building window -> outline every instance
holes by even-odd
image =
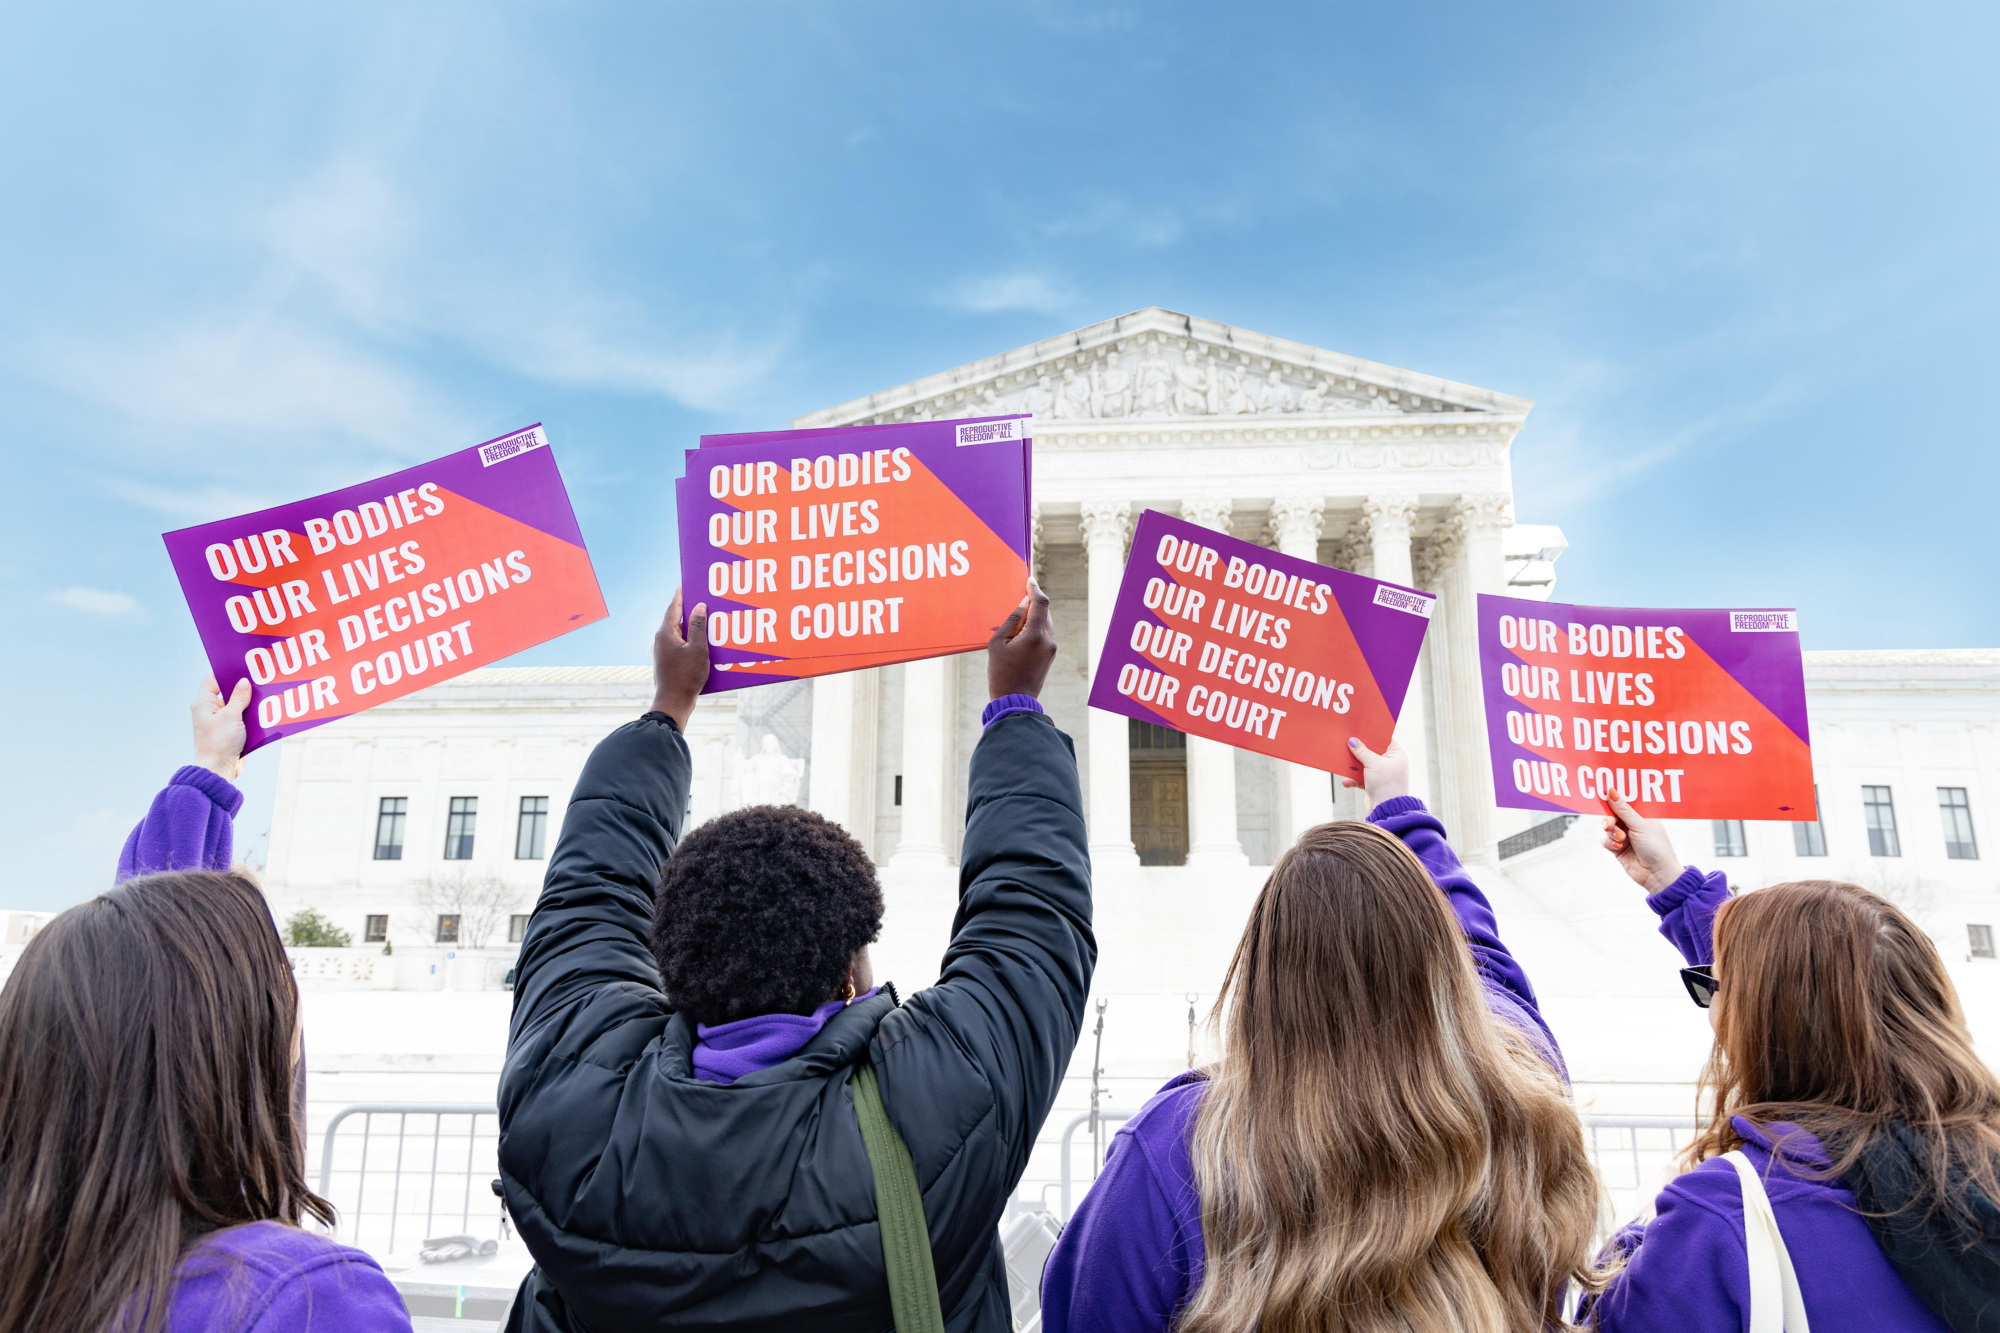
[[[1816,818],[1808,822],[1793,821],[1795,855],[1802,857],[1823,857],[1827,855],[1822,823],[1819,817],[1819,794],[1816,784],[1814,789]]]
[[[459,939],[461,917],[457,914],[441,914],[437,917],[436,944],[456,944]]]
[[[388,915],[372,915],[365,916],[364,943],[381,943],[387,940]]]
[[[544,842],[548,813],[548,798],[544,796],[521,797],[517,829],[516,860],[541,860],[544,856]]]
[[[1714,852],[1717,857],[1747,857],[1747,848],[1744,824],[1742,820],[1712,820]]]
[[[444,854],[444,860],[471,860],[473,855],[477,809],[477,797],[450,797]]]
[[[1938,794],[1948,859],[1977,860],[1978,855],[1966,789],[1961,787],[1939,787]]]
[[[1878,857],[1900,857],[1900,850],[1891,787],[1864,785],[1863,790],[1865,818],[1871,855]]]
[[[1970,957],[1992,959],[1996,957],[1993,930],[1990,924],[1968,924]]]
[[[893,805],[899,807],[903,804],[903,777],[900,773],[894,776],[893,797]]]
[[[512,914],[509,918],[508,937],[509,943],[520,943],[524,938],[526,930],[532,914]]]
[[[408,800],[398,797],[381,799],[379,803],[374,855],[375,860],[402,860]]]

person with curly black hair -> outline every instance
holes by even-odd
[[[764,806],[726,814],[681,838],[692,772],[683,732],[709,671],[704,606],[695,606],[683,637],[678,594],[656,638],[654,708],[598,745],[579,780],[520,957],[508,1054],[500,1085],[501,1180],[508,1210],[537,1261],[512,1307],[508,1329],[544,1331],[680,1326],[714,1329],[824,1329],[860,1333],[909,1326],[996,1333],[1013,1327],[998,1226],[1074,1051],[1095,962],[1090,871],[1074,747],[1037,702],[1056,649],[1046,598],[1034,583],[988,645],[989,694],[970,768],[957,917],[937,984],[900,1001],[892,985],[875,986],[867,948],[882,927],[883,897],[868,855],[842,828],[806,810]]]
[[[849,1001],[874,995],[867,946],[879,936],[884,902],[872,862],[860,844],[840,826],[816,813],[790,806],[757,806],[725,814],[703,825],[681,842],[661,875],[650,942],[668,1001],[696,1023],[697,1040],[691,1058],[696,1079],[727,1083],[792,1055]]]

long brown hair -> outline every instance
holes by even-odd
[[[1458,922],[1418,859],[1393,836],[1364,822],[1338,822],[1312,828],[1278,860],[1254,907],[1223,984],[1223,1053],[1198,1112],[1191,1146],[1204,1235],[1205,1276],[1179,1327],[1182,1333],[1477,1330],[1481,1333],[1560,1327],[1568,1282],[1595,1289],[1588,1262],[1600,1196],[1577,1116],[1534,1042],[1493,1016]]]
[[[1733,897],[1722,906],[1715,920],[1716,1039],[1701,1081],[1713,1112],[1686,1154],[1688,1166],[1741,1146],[1731,1115],[1761,1124],[1796,1123],[1827,1145],[1834,1175],[1846,1175],[1891,1122],[1902,1122],[1925,1145],[1931,1185],[1929,1202],[1957,1211],[1966,1206],[1950,1179],[1958,1171],[1990,1197],[2000,1198],[2000,1081],[1975,1053],[1956,991],[1931,940],[1893,903],[1853,883],[1818,880],[1785,883]]]
[[[272,1218],[296,1226],[305,1212],[330,1225],[333,1209],[305,1186],[304,1133],[291,1100],[298,995],[262,893],[244,875],[185,871],[141,877],[61,914],[30,942],[0,994],[0,1328],[12,1333],[95,1333],[106,1328],[155,1330],[165,1318],[174,1268],[200,1238],[223,1227]]]

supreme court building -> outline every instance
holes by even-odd
[[[791,423],[814,427],[1033,412],[1035,562],[1062,646],[1043,703],[1077,745],[1096,873],[1097,998],[1108,1001],[1101,1080],[1127,1111],[1197,1053],[1193,1017],[1211,1001],[1266,868],[1305,826],[1364,811],[1328,774],[1085,708],[1136,516],[1149,507],[1294,555],[1436,593],[1440,599],[1398,730],[1425,798],[1495,904],[1503,933],[1530,971],[1582,1093],[1606,1109],[1679,1112],[1709,1036],[1678,987],[1676,958],[1638,894],[1598,848],[1597,821],[1498,809],[1490,783],[1473,611],[1478,592],[1546,599],[1567,543],[1557,528],[1518,522],[1509,458],[1533,405],[1523,399],[1168,311],[1150,308],[827,408]],[[452,946],[504,958],[533,903],[568,795],[591,745],[647,706],[650,669],[634,666],[484,669],[285,741],[265,884],[279,915],[309,904],[354,933],[357,953],[394,941],[398,989],[466,986],[426,960]],[[1902,901],[1941,944],[1974,1012],[2000,1013],[2000,964],[1992,960],[2000,883],[1988,869],[2000,813],[2000,651],[1808,652],[1806,672],[1822,817],[1812,825],[1677,821],[1683,856],[1749,887],[1800,877],[1853,878]],[[952,920],[968,763],[986,696],[983,652],[709,696],[693,715],[693,822],[748,804],[797,801],[842,823],[881,865],[888,912],[875,970],[908,992],[934,979]]]

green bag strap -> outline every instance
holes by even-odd
[[[909,1150],[885,1113],[873,1065],[865,1060],[855,1068],[852,1080],[856,1115],[873,1174],[881,1237],[896,1333],[944,1333],[941,1305],[920,1189]]]

